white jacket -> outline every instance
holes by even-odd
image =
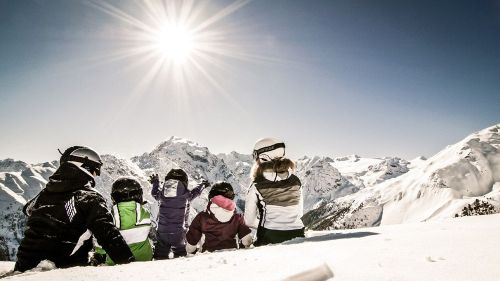
[[[246,197],[245,210],[244,218],[247,225],[252,228],[258,229],[259,225],[267,229],[278,230],[293,230],[300,229],[304,227],[301,217],[303,216],[303,197],[301,184],[299,180],[295,175],[287,173],[284,175],[279,175],[275,173],[265,172],[264,175],[266,181],[256,183],[252,183]]]

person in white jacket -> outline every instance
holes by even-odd
[[[257,239],[254,245],[257,246],[269,244],[280,243],[298,237],[304,237],[304,226],[301,218],[303,214],[303,199],[301,183],[297,176],[294,175],[295,166],[294,162],[285,157],[285,144],[272,138],[265,138],[257,141],[254,147],[253,157],[255,161],[252,171],[253,182],[248,191],[246,198],[244,219],[248,226],[257,230]]]

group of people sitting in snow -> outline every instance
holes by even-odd
[[[158,174],[151,175],[150,181],[152,185],[151,194],[160,204],[156,224],[152,222],[151,215],[143,196],[143,188],[137,179],[130,177],[119,178],[112,184],[111,193],[113,206],[110,211],[103,196],[94,188],[96,177],[100,176],[103,163],[99,155],[89,147],[75,146],[67,149],[60,157],[60,165],[43,190],[25,205],[23,211],[27,217],[26,230],[18,250],[15,271],[21,272],[34,268],[43,260],[50,260],[59,268],[105,263],[110,265],[128,263],[134,261],[148,261],[180,257],[199,252],[244,248],[282,242],[299,237],[304,237],[304,226],[301,220],[303,201],[301,182],[293,173],[295,166],[293,162],[285,157],[285,144],[272,138],[258,140],[254,147],[253,156],[255,161],[252,171],[253,182],[246,195],[244,215],[237,212],[233,187],[228,182],[217,182],[211,186],[205,179],[190,190],[187,175],[182,169],[170,169],[161,184]],[[207,208],[196,215],[188,227],[188,219],[191,201],[202,193],[205,188],[209,188]],[[150,242],[153,233],[155,237],[155,243]]]

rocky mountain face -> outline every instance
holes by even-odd
[[[48,180],[48,177],[54,173],[58,164],[59,163],[55,162],[32,165],[19,161],[15,161],[11,159],[0,160],[0,256],[0,260],[10,260],[14,259],[17,253],[17,248],[22,237],[25,225],[25,217],[22,211],[26,201],[34,197],[44,187]]]
[[[309,228],[318,230],[344,228],[351,228],[410,222],[417,222],[447,218],[462,214],[465,207],[477,202],[493,207],[496,212],[500,211],[500,125],[496,125],[473,134],[455,144],[447,147],[437,154],[427,160],[423,159],[417,159],[411,163],[398,159],[383,162],[367,170],[366,174],[385,175],[374,181],[372,177],[367,183],[376,183],[350,195],[325,202],[305,215],[304,219]],[[409,171],[397,177],[380,181],[385,177],[404,172]]]

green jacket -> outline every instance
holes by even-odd
[[[153,252],[151,244],[148,237],[151,227],[150,212],[147,210],[140,204],[134,201],[127,201],[125,202],[121,202],[113,206],[113,210],[112,214],[116,227],[119,229],[122,236],[129,246],[137,262],[138,261],[148,261],[152,260]],[[107,254],[106,262],[109,266],[115,264]],[[104,254],[105,252],[101,249],[96,249],[96,253]]]

